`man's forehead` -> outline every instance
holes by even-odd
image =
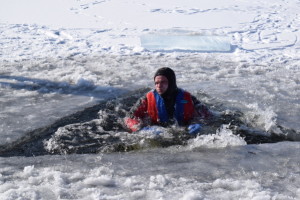
[[[155,77],[155,81],[168,81],[167,77],[163,76],[164,75],[160,75]]]

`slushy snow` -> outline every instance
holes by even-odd
[[[299,157],[300,69],[299,39],[300,35],[299,12],[300,4],[299,0],[250,1],[238,0],[230,1],[216,0],[212,1],[174,0],[159,1],[133,0],[122,1],[118,0],[43,0],[11,0],[0,2],[0,120],[1,148],[9,147],[22,138],[26,138],[31,131],[50,125],[68,115],[103,101],[118,97],[140,88],[153,87],[153,73],[160,67],[165,66],[173,68],[176,72],[178,85],[194,94],[204,94],[203,102],[213,101],[213,107],[221,107],[230,111],[238,110],[244,113],[245,121],[251,125],[267,132],[283,134],[277,129],[279,125],[290,130],[289,135],[294,141],[255,145],[246,145],[242,138],[232,134],[225,123],[217,132],[190,140],[187,146],[174,146],[167,148],[156,148],[124,153],[49,155],[34,157],[0,157],[0,199],[191,199],[300,199]],[[195,34],[201,36],[223,36],[229,38],[229,43],[221,47],[230,47],[230,51],[192,49],[190,44],[181,49],[175,46],[166,51],[158,49],[152,50],[140,42],[144,35],[159,34],[163,32],[172,35],[182,33]],[[167,45],[173,44],[168,40]]]

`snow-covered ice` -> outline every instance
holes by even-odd
[[[184,147],[176,146],[165,148],[146,149],[129,153],[54,155],[49,155],[34,157],[0,157],[0,199],[187,199],[300,199],[299,181],[300,81],[300,56],[299,52],[300,22],[299,8],[300,4],[298,0],[251,1],[239,0],[228,1],[216,0],[208,1],[148,0],[67,0],[63,1],[55,0],[13,0],[7,1],[1,0],[0,8],[0,148],[12,145],[32,131],[50,125],[66,116],[103,101],[120,96],[144,87],[152,87],[153,72],[159,67],[166,66],[173,68],[176,72],[179,86],[195,94],[204,93],[207,97],[202,101],[212,101],[230,112],[238,110],[244,113],[244,120],[252,126],[265,131],[280,134],[288,134],[289,138],[296,141],[270,144],[246,145],[244,140],[226,129],[226,123],[218,132],[200,136],[192,140]],[[172,50],[166,51],[151,51],[141,45],[141,37],[145,35],[163,33],[171,34],[188,33],[204,36],[225,36],[229,38],[231,51],[223,53],[218,51],[202,52],[187,49],[183,51]],[[278,125],[291,131],[282,133]]]
[[[254,145],[216,149],[208,149],[204,148],[192,151],[186,151],[178,149],[157,149],[146,152],[117,153],[107,154],[52,156],[0,158],[1,165],[0,174],[0,199],[135,199],[267,199],[299,199],[299,149],[299,143],[283,142],[285,143]]]

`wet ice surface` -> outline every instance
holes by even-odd
[[[175,124],[167,127],[156,127],[161,133],[155,135],[152,131],[142,130],[135,133],[129,133],[124,125],[123,120],[127,113],[135,102],[150,89],[145,87],[145,89],[135,90],[130,94],[110,100],[103,101],[93,106],[60,119],[54,123],[44,127],[25,133],[24,136],[14,142],[2,147],[0,155],[5,156],[34,156],[50,154],[92,153],[119,152],[134,151],[152,148],[164,148],[172,146],[179,146],[193,149],[195,147],[214,147],[223,148],[229,146],[236,146],[250,144],[270,143],[288,140],[294,140],[294,136],[298,134],[294,129],[287,129],[279,125],[273,125],[272,130],[266,130],[261,127],[255,126],[256,122],[253,120],[261,120],[253,118],[250,122],[245,114],[238,110],[229,110],[218,102],[210,98],[204,93],[198,93],[197,97],[200,101],[207,99],[212,104],[208,105],[214,116],[207,120],[197,122],[202,124],[203,128],[198,136],[192,136],[188,134],[187,127],[180,127]]]
[[[53,156],[0,158],[1,165],[0,174],[1,192],[0,197],[6,199],[10,197],[48,199],[151,199],[203,199],[256,199],[298,199],[300,194],[299,187],[299,143],[285,142],[273,144],[254,145],[220,148],[204,148],[200,147],[187,150],[183,147],[173,147],[165,149],[158,148],[150,150],[125,153]]]
[[[286,142],[258,145],[246,145],[246,139],[234,132],[235,128],[227,129],[228,121],[222,121],[205,134],[195,138],[174,139],[172,129],[165,130],[165,134],[160,139],[144,133],[134,135],[118,130],[118,125],[107,126],[101,122],[109,122],[112,116],[110,111],[99,112],[105,107],[115,111],[124,106],[128,109],[132,101],[127,104],[109,104],[116,96],[120,98],[130,90],[134,93],[136,89],[146,86],[152,87],[152,74],[163,62],[177,71],[178,85],[193,93],[201,100],[209,105],[213,111],[221,111],[228,115],[235,114],[242,119],[242,124],[249,125],[254,132],[250,132],[258,143],[265,142],[271,133],[295,136],[297,132],[281,130],[278,125],[297,131],[298,108],[297,99],[297,68],[284,65],[280,68],[290,69],[283,71],[273,66],[259,66],[216,59],[211,55],[187,54],[159,54],[152,55],[107,56],[86,59],[82,61],[81,57],[64,61],[65,66],[56,65],[60,61],[34,61],[35,65],[25,61],[21,66],[9,65],[1,79],[1,91],[6,95],[1,96],[4,108],[1,112],[7,116],[2,122],[2,133],[13,139],[3,141],[1,163],[0,182],[3,199],[18,198],[56,199],[60,198],[101,199],[150,199],[154,197],[168,199],[174,196],[179,199],[193,199],[197,198],[220,199],[242,198],[246,199],[261,198],[276,198],[280,199],[299,198],[299,161],[298,157],[299,142]],[[256,128],[263,134],[262,142],[257,136]],[[79,111],[87,114],[80,117],[73,113]],[[60,85],[54,87],[53,82],[63,83],[68,86]],[[47,68],[51,62],[55,67],[51,69]],[[89,110],[84,108],[94,105],[94,109]],[[37,121],[25,118],[31,115]],[[17,135],[14,129],[21,130]],[[76,69],[85,73],[76,73]],[[8,80],[9,75],[14,78]],[[14,126],[7,126],[10,122]]]
[[[163,63],[176,71],[179,86],[189,91],[193,94],[204,93],[207,97],[203,96],[203,101],[210,104],[218,103],[230,111],[241,110],[245,115],[245,120],[253,126],[268,132],[276,132],[283,134],[276,128],[278,124],[289,129],[299,130],[299,107],[298,98],[299,94],[298,73],[298,68],[289,65],[275,66],[268,66],[252,65],[244,63],[238,63],[226,60],[216,60],[213,56],[208,54],[204,55],[179,53],[163,54],[159,53],[155,55],[127,55],[122,56],[106,55],[101,57],[85,58],[80,57],[69,59],[25,61],[15,64],[4,64],[3,75],[0,75],[1,93],[1,132],[4,136],[0,144],[12,143],[26,133],[51,124],[63,117],[89,106],[97,104],[97,102],[117,97],[139,88],[147,86],[152,87],[152,73]],[[300,136],[294,135],[295,140]]]

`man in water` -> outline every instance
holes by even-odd
[[[207,119],[211,116],[211,112],[193,96],[188,92],[177,87],[175,72],[170,68],[164,67],[157,70],[154,76],[155,89],[152,90],[143,97],[139,99],[135,106],[130,111],[129,116],[125,118],[125,124],[130,130],[134,132],[151,125],[168,126],[168,125],[177,124],[181,126],[188,126],[189,134],[196,134],[200,132],[201,128],[201,124],[195,122],[199,119]]]

